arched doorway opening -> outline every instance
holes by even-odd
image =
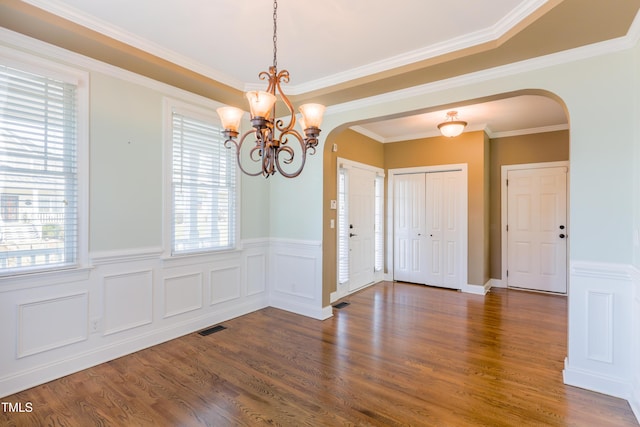
[[[345,124],[334,129],[328,136],[324,148],[323,203],[323,305],[327,306],[341,295],[338,291],[338,261],[337,209],[332,209],[332,200],[338,200],[338,159],[346,159],[382,168],[385,172],[385,216],[393,211],[389,203],[389,169],[464,163],[469,165],[469,182],[468,219],[469,223],[467,272],[469,292],[483,293],[493,286],[506,286],[507,281],[503,279],[503,265],[506,261],[503,250],[501,167],[508,165],[548,162],[569,161],[569,121],[565,103],[551,92],[540,90],[522,90],[417,110]],[[451,139],[438,135],[434,117],[444,118],[446,111],[458,109],[460,118],[469,122],[467,129],[460,137]],[[384,278],[393,280],[393,258],[392,231],[387,217],[385,224],[385,243]],[[426,129],[423,133],[401,131],[403,127],[411,128],[416,123]]]

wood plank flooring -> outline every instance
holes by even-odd
[[[227,329],[205,337],[195,333],[1,399],[6,402],[32,403],[32,413],[0,412],[0,426],[249,426],[258,425],[314,426],[638,426],[627,401],[564,385],[562,381],[563,362],[567,351],[566,297],[495,289],[485,297],[416,285],[382,282],[347,298],[349,306],[335,311],[332,318],[321,322],[270,307],[224,323]]]

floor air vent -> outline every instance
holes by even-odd
[[[332,306],[337,309],[341,309],[346,307],[351,303],[345,302],[341,302]]]
[[[198,333],[202,336],[207,336],[214,333],[221,331],[226,329],[226,327],[219,325],[218,325],[199,331]]]

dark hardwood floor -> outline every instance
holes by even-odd
[[[364,290],[346,299],[350,304],[323,322],[271,308],[225,322],[227,329],[204,337],[195,333],[1,399],[5,402],[32,402],[32,413],[0,413],[0,426],[228,426],[255,425],[312,426],[368,425],[465,426],[628,426],[638,425],[626,401],[562,384],[563,361],[567,350],[566,297],[494,288],[486,297],[421,286],[386,282]]]

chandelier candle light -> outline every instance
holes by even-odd
[[[447,137],[454,137],[459,136],[463,132],[465,127],[467,126],[467,122],[459,120],[457,111],[449,111],[447,114],[447,120],[437,126],[443,135]]]
[[[291,103],[280,87],[281,82],[289,83],[289,72],[285,70],[277,71],[277,0],[273,2],[273,65],[269,67],[269,71],[259,73],[259,79],[269,81],[265,91],[250,91],[245,94],[250,108],[252,129],[246,132],[237,140],[240,124],[244,111],[238,108],[228,106],[217,109],[224,129],[225,147],[235,148],[238,165],[245,174],[252,176],[262,175],[268,177],[278,171],[283,177],[292,178],[298,176],[303,170],[307,154],[315,154],[325,106],[318,104],[307,104],[300,106],[302,128],[304,132],[304,136],[294,129],[296,122],[296,115]],[[249,157],[252,161],[261,163],[261,170],[252,173],[243,167],[241,156],[242,146],[249,135],[255,135],[255,145],[249,152]],[[301,151],[301,160],[298,169],[288,173],[281,163],[289,165],[293,162],[296,150],[289,144],[289,139],[299,143]],[[275,119],[275,105],[277,98],[277,93],[289,111],[289,122],[287,126],[282,119]]]

